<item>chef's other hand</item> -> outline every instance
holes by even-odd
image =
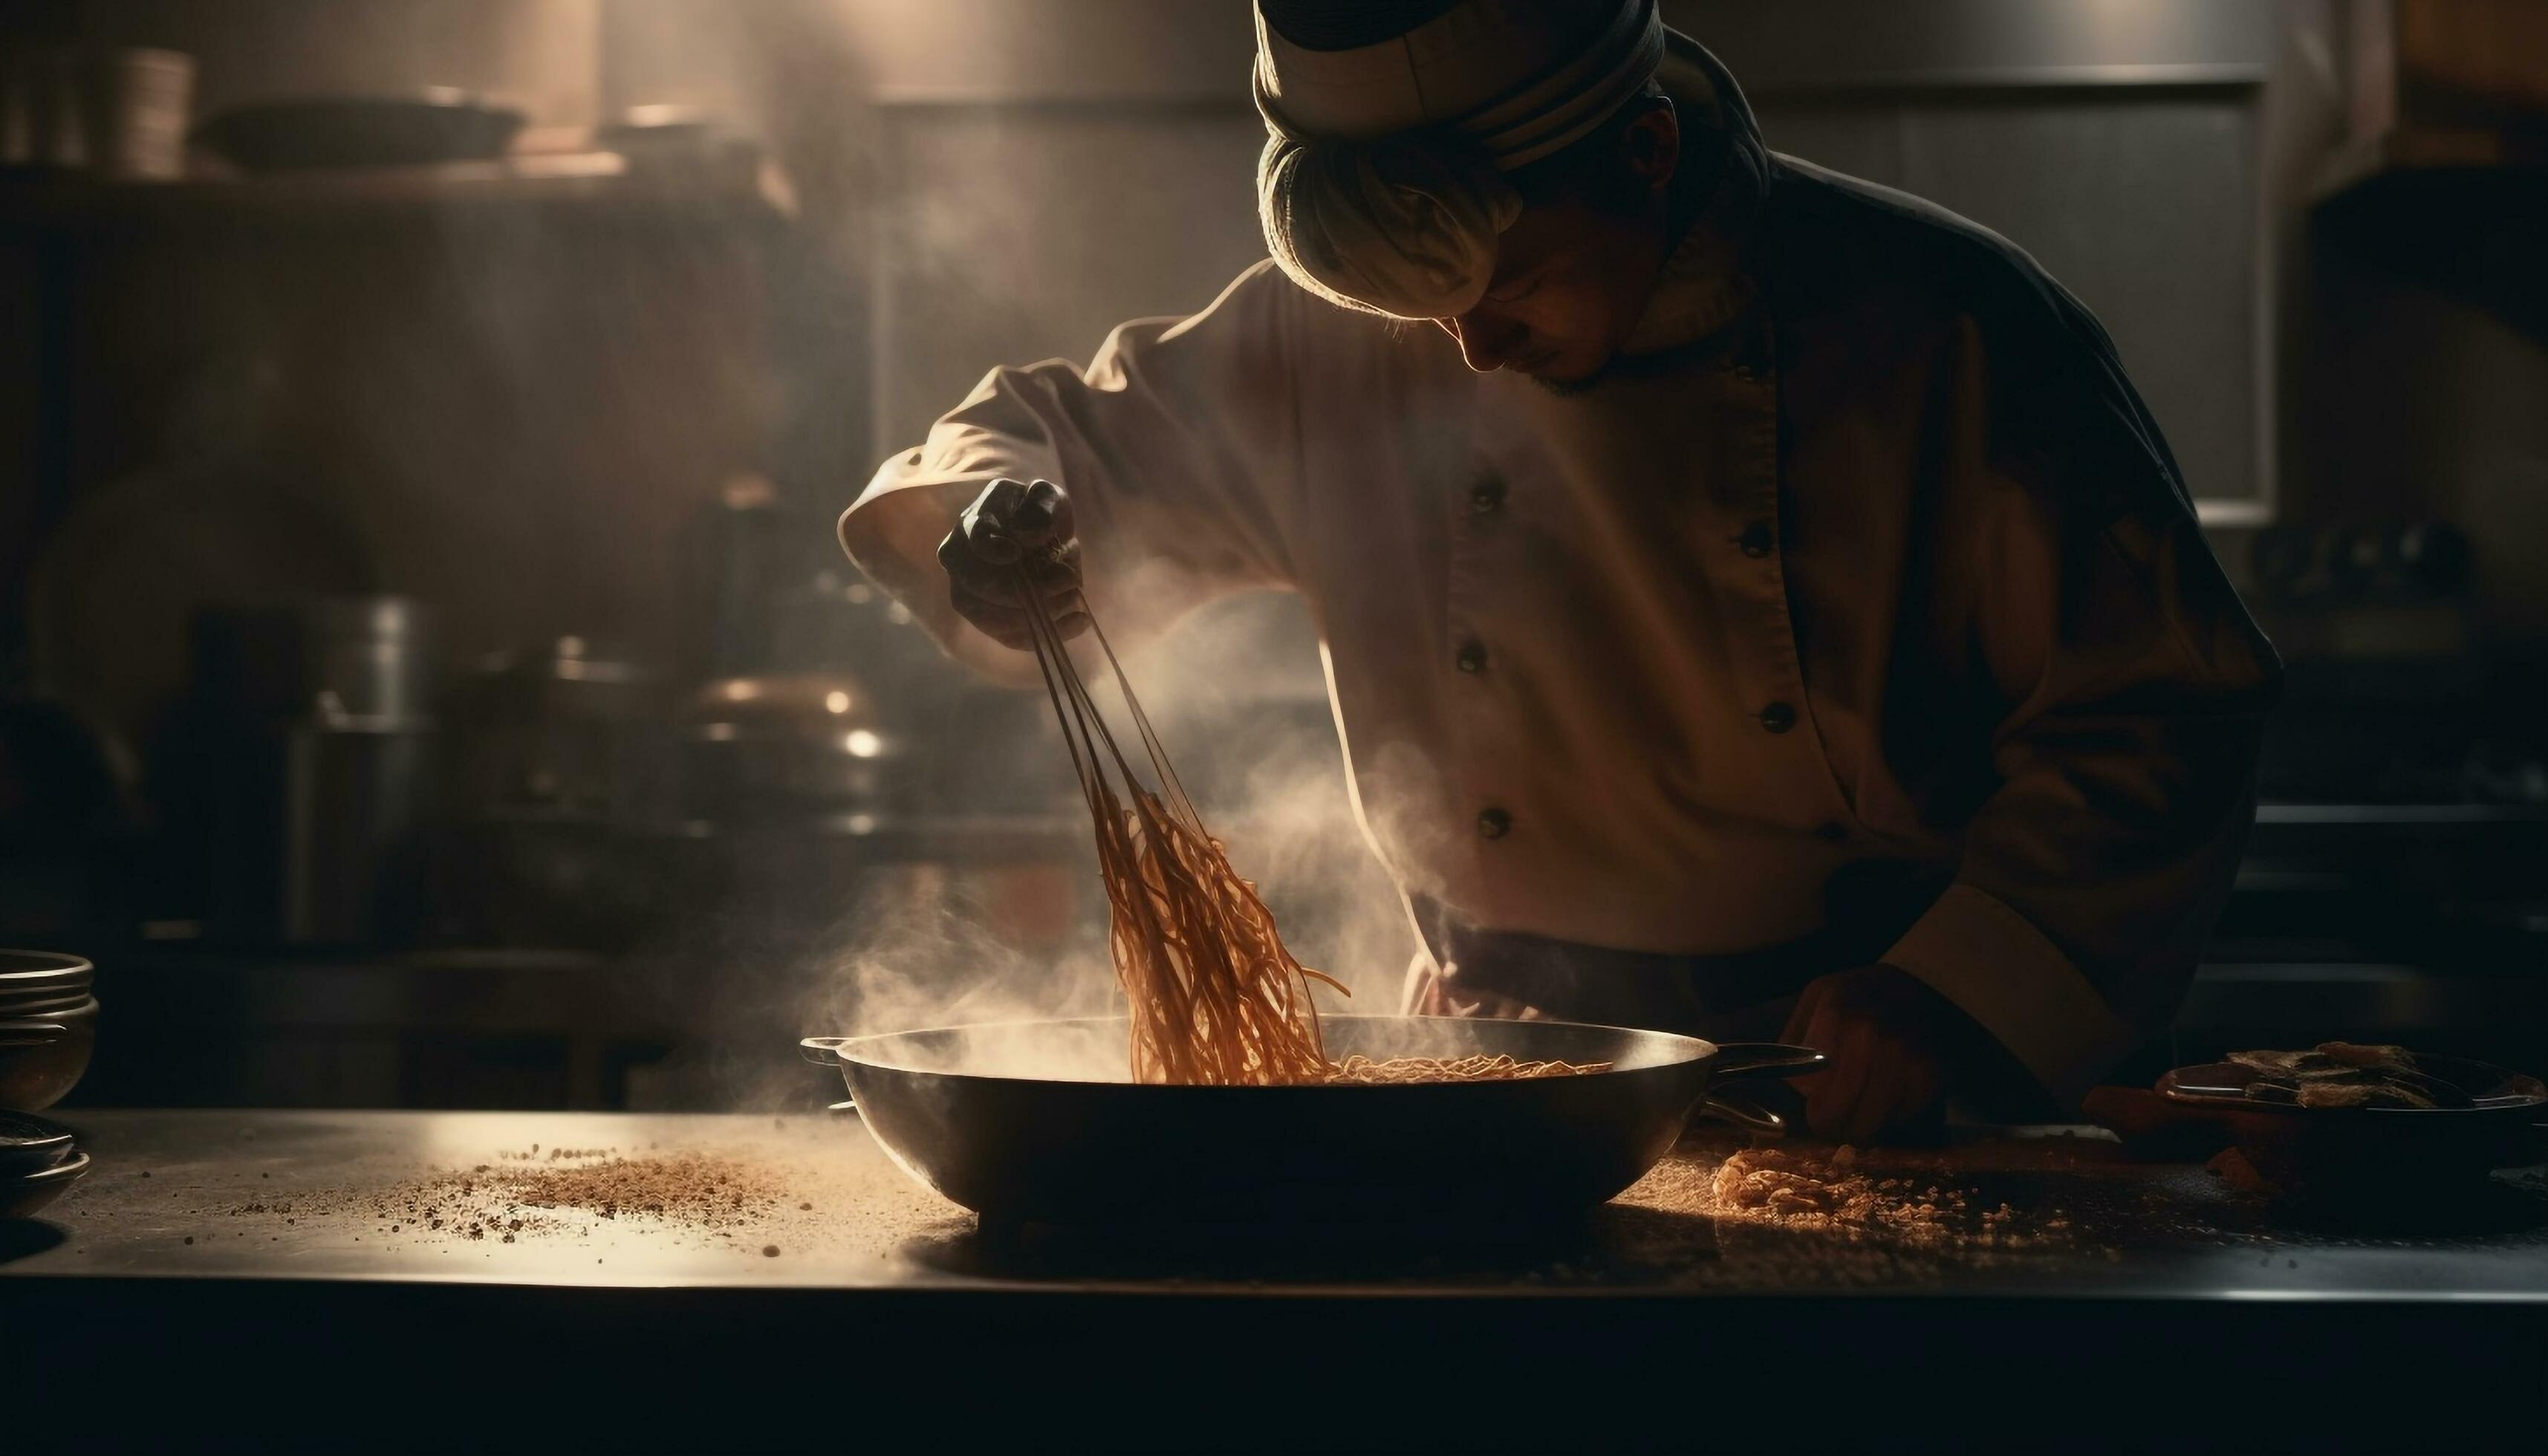
[[[1963,1066],[1998,1050],[1990,1036],[1945,996],[1902,969],[1880,963],[1822,976],[1804,987],[1781,1040],[1823,1051],[1830,1060],[1823,1070],[1798,1082],[1810,1129],[1816,1136],[1840,1141],[1865,1142],[1934,1123],[1942,1116],[1945,1093]]]
[[[1027,484],[1007,479],[995,481],[963,511],[956,527],[941,544],[937,556],[949,579],[953,605],[959,615],[996,641],[1015,650],[1031,651],[1034,644],[1032,620],[1023,592],[1034,592],[1065,639],[1087,629],[1089,619],[1081,590],[1078,542],[1068,497],[1051,482],[1040,480]]]

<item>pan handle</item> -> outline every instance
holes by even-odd
[[[1720,1082],[1731,1078],[1767,1075],[1791,1076],[1819,1069],[1828,1061],[1823,1053],[1808,1047],[1771,1043],[1720,1044],[1712,1067],[1712,1078]]]
[[[1738,1091],[1718,1089],[1711,1091],[1698,1110],[1698,1116],[1725,1122],[1757,1134],[1782,1138],[1788,1133],[1788,1124],[1783,1117]]]
[[[842,1060],[838,1051],[851,1038],[825,1036],[800,1039],[800,1053],[807,1062],[830,1066],[841,1066]]]

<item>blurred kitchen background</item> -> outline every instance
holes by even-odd
[[[19,0],[0,12],[0,942],[93,956],[104,1031],[77,1102],[108,1104],[661,1108],[814,1097],[789,1043],[988,987],[1039,1004],[1084,995],[1102,911],[1065,764],[1037,699],[971,685],[840,558],[830,524],[871,470],[997,363],[1086,356],[1121,318],[1192,312],[1261,253],[1244,0]],[[2292,668],[2251,857],[2183,1020],[2148,1070],[2234,1043],[2352,1034],[2536,1066],[2548,1007],[2548,6],[2531,0],[1667,0],[1667,16],[1732,64],[1777,148],[1931,197],[2023,244],[2101,315],[2178,451],[2223,557]],[[1410,947],[1348,812],[1314,638],[1288,598],[1224,602],[1136,671],[1177,753],[1304,951],[1385,1003]]]

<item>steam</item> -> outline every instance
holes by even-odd
[[[1352,1012],[1393,1012],[1414,941],[1399,890],[1363,833],[1329,705],[1320,643],[1296,596],[1267,593],[1234,598],[1202,612],[1125,666],[1209,826],[1227,843],[1233,867],[1257,884],[1295,956],[1344,982],[1353,992]]]
[[[1040,954],[999,933],[1002,905],[986,892],[1016,885],[1017,869],[970,879],[926,865],[916,876],[890,876],[862,895],[845,943],[827,958],[804,1020],[808,1028],[838,1029],[831,1034],[859,1035],[988,1022],[1029,1021],[1106,1014],[1113,974],[1101,947],[1076,930],[1067,946]]]

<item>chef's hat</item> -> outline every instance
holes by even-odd
[[[1474,307],[1489,283],[1501,234],[1520,213],[1521,199],[1504,174],[1553,154],[1592,133],[1649,85],[1664,57],[1666,33],[1655,0],[1258,0],[1254,98],[1270,134],[1258,171],[1260,216],[1273,258],[1300,285],[1342,306],[1412,319],[1456,316]]]

